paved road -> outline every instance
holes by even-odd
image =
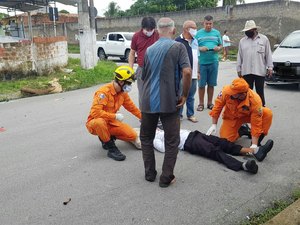
[[[128,143],[117,141],[117,145],[128,156],[124,162],[116,162],[106,157],[106,151],[101,148],[98,140],[86,131],[85,122],[90,107],[93,94],[97,87],[57,94],[22,99],[0,104],[0,163],[1,167],[0,174],[0,224],[10,225],[39,224],[68,224],[72,225],[93,224],[175,224],[228,225],[237,224],[252,212],[258,212],[276,199],[285,197],[294,188],[300,185],[299,120],[298,115],[300,94],[297,88],[276,88],[266,87],[266,101],[274,113],[274,121],[268,137],[274,139],[275,145],[265,161],[259,164],[259,171],[257,175],[250,175],[245,172],[234,172],[213,161],[181,152],[179,153],[175,171],[178,182],[166,189],[159,188],[158,181],[151,183],[145,182],[141,151],[135,149]],[[218,93],[222,85],[229,83],[235,76],[235,62],[226,62],[220,64]],[[185,119],[182,123],[183,128],[206,131],[211,124],[207,109],[196,114],[200,122],[195,125]],[[125,117],[125,121],[135,127],[139,126],[138,120],[123,110]],[[157,152],[157,169],[161,173],[163,154]],[[131,94],[137,103],[137,89],[135,87]],[[244,137],[239,143],[250,145],[250,141]],[[71,197],[71,201],[66,206],[62,203]]]

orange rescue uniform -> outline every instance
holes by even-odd
[[[232,99],[231,95],[237,94],[235,90],[234,92],[229,84],[228,86],[225,86],[216,99],[214,107],[210,113],[211,117],[218,119],[221,113],[223,108],[225,108],[222,116],[223,120],[220,130],[220,137],[225,138],[230,141],[233,142],[239,138],[238,131],[242,124],[247,123],[251,123],[251,135],[254,137],[259,137],[261,133],[267,135],[272,122],[273,113],[270,109],[262,106],[261,99],[259,95],[250,89],[248,89],[246,98],[242,102],[235,99]]]
[[[138,118],[141,119],[141,112],[135,105],[127,93],[123,92],[118,93],[116,92],[112,82],[101,87],[95,92],[91,109],[86,124],[87,129],[91,134],[99,136],[103,142],[108,142],[111,138],[111,136],[115,136],[118,139],[125,141],[133,141],[137,138],[137,134],[131,126],[120,121],[116,120],[116,114],[122,105],[126,110],[130,112]]]

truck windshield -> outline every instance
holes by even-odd
[[[300,48],[300,32],[297,32],[293,33],[287,36],[281,44],[280,47],[285,48]]]

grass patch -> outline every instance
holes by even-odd
[[[77,54],[81,53],[80,52],[80,48],[79,44],[68,44],[68,53]]]
[[[272,205],[263,212],[259,214],[255,214],[251,215],[249,220],[248,221],[244,221],[240,224],[243,225],[259,225],[264,223],[270,220],[271,219],[290,205],[294,202],[300,198],[300,188],[295,190],[294,190],[289,198],[285,200],[277,200],[272,203]]]
[[[17,80],[5,81],[0,81],[0,88],[1,92],[0,97],[0,101],[9,101],[7,100],[23,97],[20,93],[20,88],[25,87],[36,89],[42,89],[48,87],[48,83],[55,78],[59,79],[59,83],[61,84],[63,91],[67,91],[72,90],[89,87],[102,83],[110,82],[113,78],[113,73],[117,66],[114,62],[108,61],[101,61],[92,69],[85,70],[81,68],[80,59],[75,59],[69,58],[68,63],[65,69],[71,69],[72,71],[70,73],[63,69],[56,70],[56,71],[48,75],[29,77]]]

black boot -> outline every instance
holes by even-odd
[[[247,137],[250,139],[252,138],[251,134],[251,130],[247,123],[243,124],[241,124],[243,125],[239,128],[238,133],[241,138],[243,135],[249,136]]]
[[[258,167],[255,161],[256,160],[249,160],[245,163],[245,167],[244,170],[250,173],[255,174],[257,173],[258,169]]]
[[[109,149],[107,145],[106,146],[107,141],[106,143],[101,140],[99,136],[98,137],[98,138],[100,141],[102,145],[102,148],[106,150],[108,150]],[[116,137],[115,136],[111,136],[111,140],[114,141],[116,140]]]
[[[272,149],[274,143],[271,139],[267,141],[266,144],[258,147],[258,150],[256,154],[253,154],[258,161],[263,161],[265,157],[266,157],[268,152]]]
[[[109,141],[104,143],[105,149],[107,148],[108,151],[107,156],[117,161],[122,161],[126,159],[126,156],[120,152],[120,151],[115,144],[115,143],[112,139]]]

